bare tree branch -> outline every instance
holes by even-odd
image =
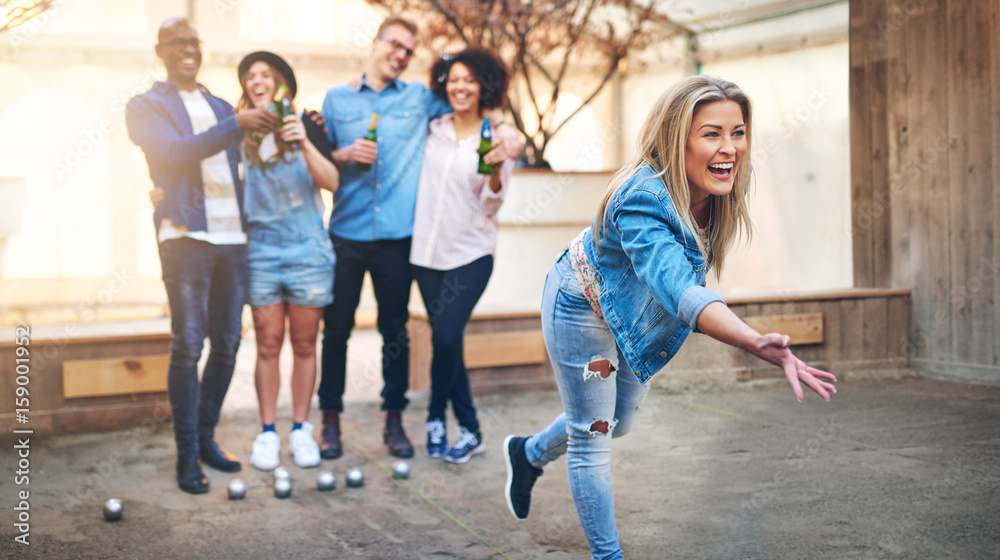
[[[6,31],[20,26],[54,6],[57,0],[0,0],[0,32]]]
[[[438,47],[457,42],[488,46],[499,53],[511,69],[512,89],[508,102],[515,126],[526,138],[526,154],[532,166],[544,166],[543,154],[550,140],[574,117],[597,97],[617,71],[618,63],[633,51],[640,51],[687,30],[656,9],[665,3],[654,0],[365,0],[418,22]],[[582,104],[558,123],[555,118],[560,98],[565,93],[572,68],[582,63],[598,68],[598,79],[592,90],[588,85]],[[537,119],[538,129],[529,134],[525,125]]]

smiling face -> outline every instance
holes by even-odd
[[[273,99],[276,88],[275,72],[270,65],[263,61],[256,61],[250,67],[245,75],[243,84],[244,90],[253,107],[258,108],[267,107]]]
[[[196,78],[202,59],[202,54],[197,33],[190,23],[185,20],[174,20],[160,28],[156,53],[165,65],[168,80],[185,89],[193,88],[196,83]]]
[[[714,101],[705,105],[695,113],[687,139],[685,154],[685,167],[690,189],[692,206],[705,201],[711,195],[724,196],[732,190],[737,169],[747,150],[746,127],[740,106],[735,101]]]
[[[416,38],[411,32],[401,25],[389,25],[374,39],[368,71],[369,78],[384,84],[396,79],[407,67],[416,46]]]
[[[480,84],[475,74],[464,64],[456,61],[450,69],[446,85],[446,91],[449,102],[455,114],[463,114],[467,113],[479,115]]]

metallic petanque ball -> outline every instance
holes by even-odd
[[[272,474],[274,482],[281,479],[290,480],[291,478],[291,473],[287,468],[279,466],[280,467],[275,468]]]
[[[319,491],[331,491],[335,489],[336,485],[336,478],[333,473],[324,471],[318,474],[316,482]]]
[[[284,499],[289,497],[292,491],[292,487],[290,479],[279,479],[274,481],[274,493],[276,497]]]
[[[398,460],[393,464],[392,469],[394,477],[401,479],[408,479],[410,472],[410,468],[407,462],[402,460]]]
[[[109,521],[117,521],[122,518],[124,511],[124,507],[121,501],[117,499],[110,499],[103,505],[103,513],[105,518]]]
[[[346,482],[348,487],[357,488],[363,486],[364,482],[364,475],[360,469],[355,468],[349,471],[346,476]]]
[[[231,481],[227,488],[229,500],[242,500],[246,495],[248,487],[246,483],[242,480],[237,478]]]

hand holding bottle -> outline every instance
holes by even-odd
[[[290,144],[304,140],[307,138],[304,126],[302,122],[296,114],[292,113],[285,116],[283,124],[278,131],[279,137],[285,142]]]

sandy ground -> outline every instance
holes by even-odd
[[[810,559],[925,558],[996,559],[1000,553],[1000,388],[945,383],[912,377],[899,379],[845,379],[832,404],[813,397],[798,405],[784,384],[772,381],[680,392],[655,385],[631,434],[615,442],[613,465],[620,536],[628,559]],[[504,470],[500,444],[507,433],[528,434],[542,427],[562,409],[556,391],[490,397],[477,400],[489,451],[464,465],[451,465],[422,457],[424,395],[416,394],[404,422],[418,448],[409,481],[394,480],[388,473],[392,461],[381,444],[380,381],[368,381],[356,374],[344,420],[346,455],[315,469],[291,468],[295,487],[289,500],[274,498],[269,476],[247,465],[236,475],[206,469],[213,489],[207,495],[191,496],[177,490],[173,474],[174,454],[170,424],[150,420],[127,431],[67,436],[38,436],[31,439],[29,486],[15,486],[16,456],[4,451],[0,481],[0,558],[72,558],[231,559],[322,558],[419,559],[587,559],[587,548],[572,505],[564,460],[550,466],[536,486],[530,519],[518,522],[508,514],[503,498]],[[247,356],[241,351],[239,371],[218,430],[218,440],[245,459],[259,426]],[[30,546],[15,542],[19,490],[30,489]],[[352,368],[377,351],[378,339],[371,333],[356,336]],[[113,496],[125,502],[125,517],[117,523],[103,520],[101,504]],[[245,501],[228,501],[224,487],[237,476],[251,486]],[[337,490],[323,494],[314,488],[318,471],[331,470],[338,478]],[[344,474],[356,466],[367,475],[361,489],[344,488]],[[286,437],[290,411],[286,401],[279,410],[279,432]]]

